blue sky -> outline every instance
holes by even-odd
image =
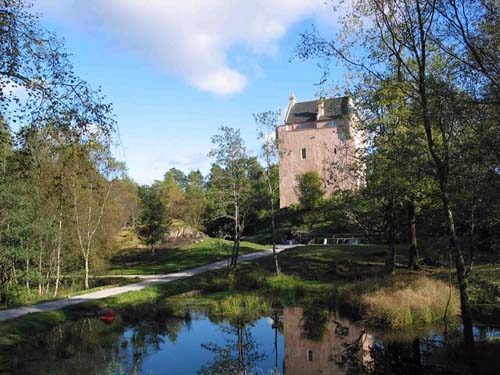
[[[139,183],[149,183],[161,178],[169,168],[175,167],[185,171],[197,169],[207,173],[211,160],[206,156],[211,147],[210,138],[221,125],[240,128],[249,152],[254,154],[258,152],[257,131],[251,114],[278,108],[286,109],[290,92],[294,92],[299,101],[315,98],[319,89],[315,84],[321,76],[315,62],[290,61],[300,33],[315,24],[327,29],[334,28],[332,10],[324,5],[323,0],[256,0],[252,2],[236,0],[208,0],[204,1],[186,0],[182,3],[166,0],[144,0],[39,0],[35,5],[37,11],[41,12],[43,24],[65,39],[67,50],[72,54],[76,72],[93,86],[101,86],[104,93],[113,104],[118,123],[121,143],[116,152],[117,158],[125,161],[131,177]],[[250,2],[256,7],[247,7]]]

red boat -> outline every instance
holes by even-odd
[[[116,317],[116,312],[112,309],[108,308],[104,310],[103,310],[100,317],[100,320],[107,323],[110,323],[114,321]]]

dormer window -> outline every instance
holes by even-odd
[[[299,129],[304,130],[302,129],[307,129],[316,128],[316,123],[314,122],[311,122],[307,123],[303,123],[298,126]]]
[[[337,121],[335,120],[330,120],[328,123],[328,127],[332,128],[337,126]]]

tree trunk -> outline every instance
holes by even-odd
[[[238,374],[243,374],[245,373],[244,364],[244,360],[243,339],[243,335],[241,326],[239,322],[237,324],[237,337],[238,357],[238,366],[237,371],[238,369]]]
[[[450,167],[448,146],[450,141],[441,130],[441,138],[443,145],[443,157],[441,158],[437,150],[434,138],[428,100],[427,83],[428,78],[426,70],[427,66],[426,58],[427,58],[426,46],[427,46],[425,38],[426,34],[420,3],[417,0],[416,7],[419,22],[418,26],[419,30],[419,39],[421,51],[418,60],[418,77],[417,81],[422,113],[422,120],[426,136],[427,145],[435,166],[435,178],[439,185],[443,204],[443,209],[447,222],[447,227],[451,251],[455,259],[455,263],[460,292],[462,322],[464,326],[464,343],[469,349],[473,349],[473,330],[471,313],[469,299],[467,278],[464,259],[457,237],[452,212],[449,204],[448,185],[448,180]]]
[[[272,234],[272,240],[273,258],[274,256],[276,274],[279,275],[280,273],[279,265],[278,260],[278,256],[276,250],[276,232],[275,217],[274,200],[272,196],[271,196],[270,200],[271,206],[271,214]],[[271,189],[270,193],[271,195],[273,191]]]
[[[240,234],[238,233],[234,241],[233,254],[232,265],[230,271],[231,275],[234,275],[234,273],[236,270],[236,268],[238,260],[240,244]]]
[[[85,266],[84,273],[85,271],[84,280],[84,287],[86,290],[89,289],[89,258],[87,255],[84,260],[84,268]]]
[[[274,357],[275,363],[275,369],[277,372],[278,368],[278,323],[279,321],[278,314],[275,310],[274,315],[273,323],[274,335],[274,349],[275,359]]]
[[[59,229],[58,236],[58,240],[56,252],[56,277],[54,289],[53,297],[57,297],[59,287],[60,279],[60,271],[61,257],[62,235],[62,221],[63,217],[62,212],[62,205],[60,208],[59,218],[58,229]]]
[[[29,279],[27,276],[25,283],[26,281],[26,286],[28,294],[29,295],[31,295],[31,292]],[[26,260],[26,271],[29,276],[29,260]]]
[[[391,235],[388,241],[388,251],[386,260],[385,264],[385,268],[386,272],[390,274],[394,274],[395,270],[395,247],[394,242]]]
[[[239,208],[236,204],[235,211],[234,230],[234,234],[233,249],[230,263],[228,271],[228,275],[231,277],[233,276],[235,271],[238,257],[239,250],[240,232],[239,212]]]
[[[462,251],[459,244],[454,222],[453,214],[449,205],[449,198],[446,185],[443,185],[442,197],[443,205],[446,214],[449,237],[450,248],[455,259],[455,264],[460,293],[461,311],[461,315],[464,328],[464,342],[469,349],[472,349],[474,340],[473,335],[473,329],[472,316],[468,291],[468,282],[465,263]]]
[[[395,270],[395,209],[395,202],[393,197],[391,197],[389,204],[387,208],[389,212],[388,211],[388,215],[387,241],[388,251],[385,266],[386,273],[393,274]]]
[[[42,249],[40,246],[39,261],[38,267],[39,273],[38,278],[39,276],[38,287],[38,296],[41,297],[42,295],[42,280],[41,282],[42,274],[42,257],[43,251],[42,253]]]
[[[408,201],[407,205],[408,215],[408,225],[410,245],[409,250],[408,268],[411,270],[419,269],[418,258],[417,238],[416,231],[416,221],[415,206],[415,202],[413,198]]]

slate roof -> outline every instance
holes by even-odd
[[[300,123],[317,120],[317,113],[318,99],[313,101],[301,102],[296,102],[290,110],[285,120],[285,124]],[[324,99],[324,110],[325,114],[318,120],[327,120],[339,118],[348,113],[348,97],[339,97],[333,98]]]

